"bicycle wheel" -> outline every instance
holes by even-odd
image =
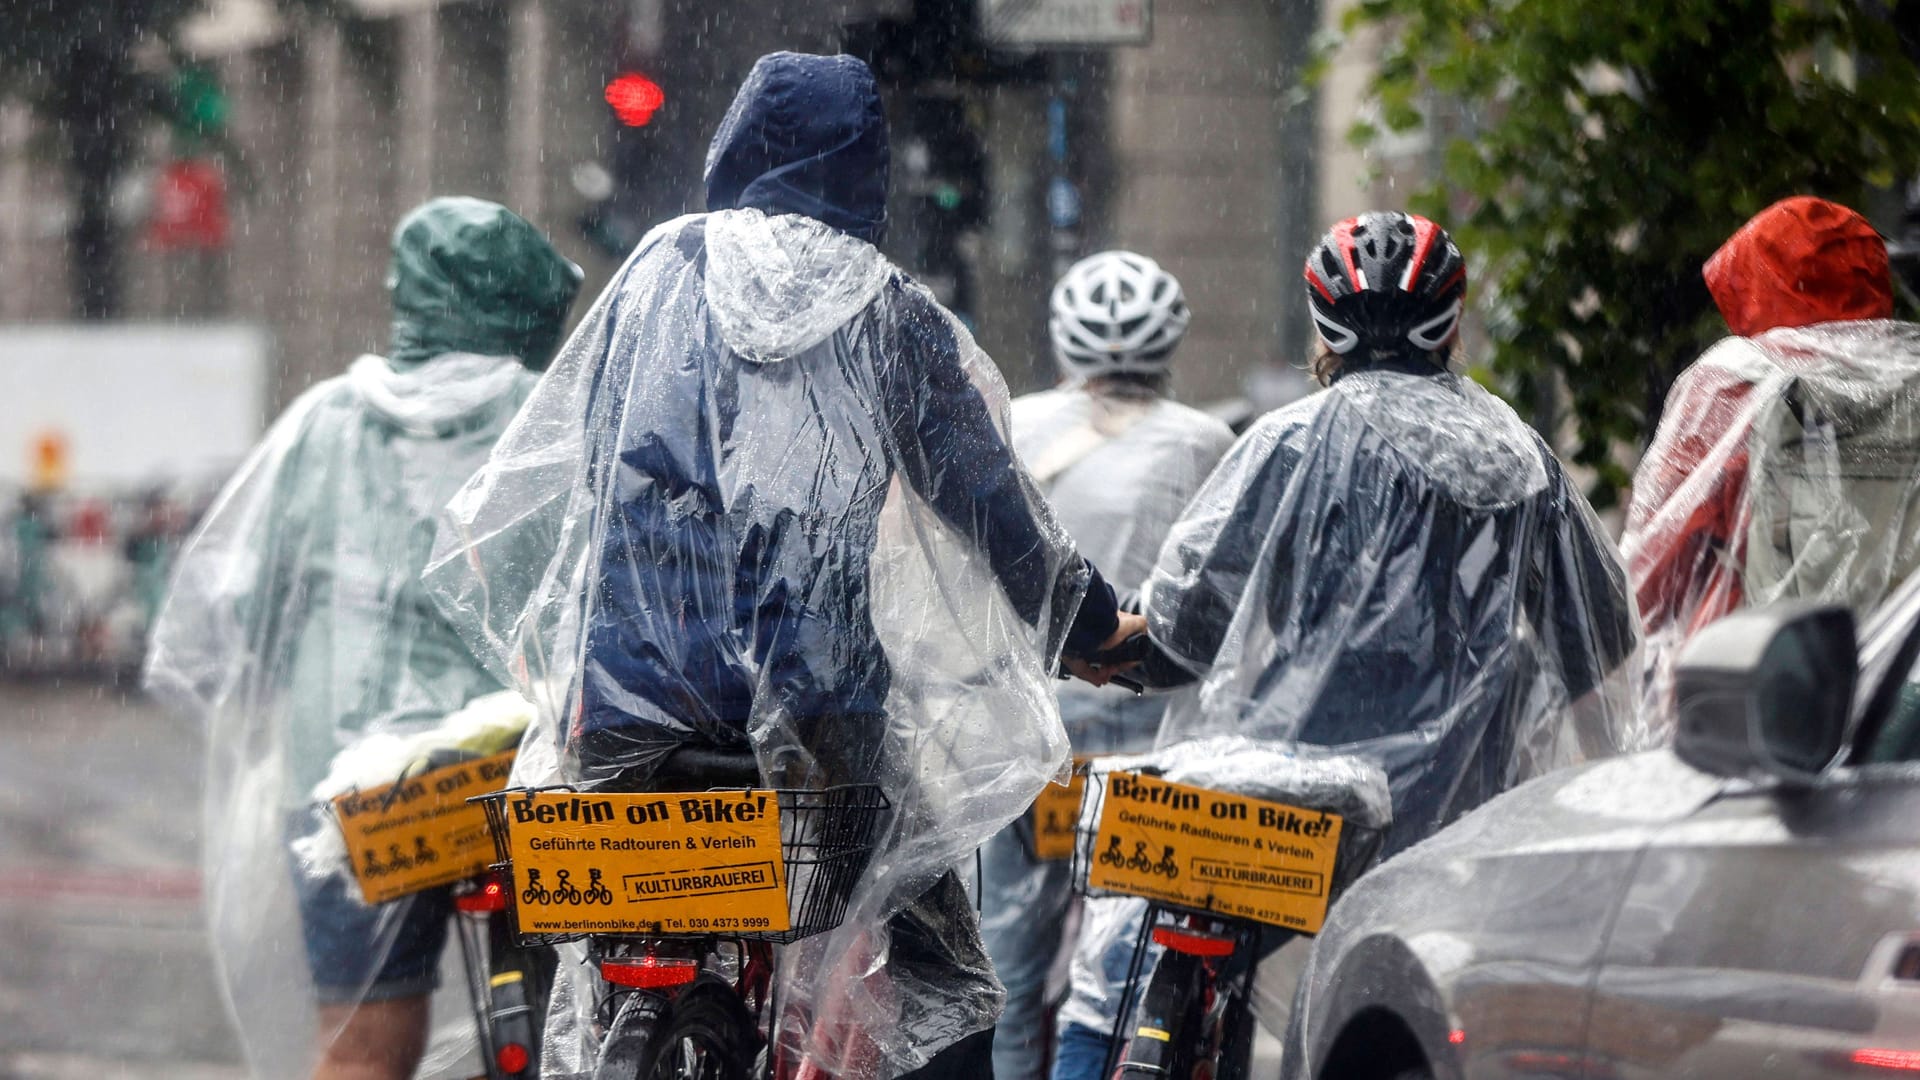
[[[703,975],[670,1001],[651,994],[632,994],[623,1002],[608,1032],[595,1074],[596,1080],[750,1080],[760,1048],[755,1021],[731,986],[717,977]]]

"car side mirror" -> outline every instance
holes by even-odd
[[[1778,605],[1735,613],[1708,626],[1693,637],[1678,660],[1674,695],[1678,722],[1674,751],[1688,764],[1714,775],[1810,784],[1836,760],[1843,748],[1853,703],[1857,666],[1854,618],[1848,609],[1835,606]]]

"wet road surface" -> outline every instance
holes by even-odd
[[[212,972],[200,916],[197,846],[201,744],[195,728],[168,716],[136,694],[86,682],[0,683],[0,1079],[227,1080],[243,1076]]]

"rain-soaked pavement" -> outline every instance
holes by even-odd
[[[202,933],[196,860],[201,745],[196,732],[130,691],[71,681],[0,684],[0,1080],[133,1080],[228,1080],[242,1075]]]

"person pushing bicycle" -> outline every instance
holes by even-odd
[[[1123,592],[1143,585],[1169,527],[1234,439],[1224,422],[1170,399],[1172,368],[1193,316],[1178,280],[1151,258],[1133,251],[1102,251],[1077,262],[1056,282],[1050,295],[1048,330],[1062,385],[1015,399],[1012,406],[1013,443],[1070,535]],[[1049,975],[1061,950],[1071,951],[1075,909],[1067,860],[1042,858],[1033,828],[1018,820],[987,843],[981,854],[980,906],[983,939],[1007,992],[1007,1009],[995,1034],[994,1067],[997,1080],[1041,1080],[1049,1052]],[[1070,681],[1056,688],[1062,716],[1078,757],[1150,748],[1166,700],[1137,696],[1118,685],[1101,688]]]
[[[146,673],[148,686],[207,722],[205,858],[213,954],[250,1067],[262,1077],[410,1077],[428,1046],[430,1007],[455,901],[445,886],[378,905],[365,905],[343,874],[313,874],[290,845],[334,825],[313,816],[313,793],[336,760],[360,752],[376,737],[395,739],[434,728],[454,712],[504,685],[469,650],[422,589],[417,577],[429,554],[438,510],[505,430],[561,339],[582,275],[533,225],[496,203],[442,197],[408,213],[393,234],[388,280],[393,320],[388,356],[360,356],[346,373],[314,385],[287,409],[229,483],[180,556],[167,600],[151,636]],[[361,852],[362,869],[395,872],[434,854],[391,844]],[[292,941],[305,944],[305,960],[281,961]]]
[[[650,232],[597,302],[492,458],[455,501],[428,577],[447,608],[545,708],[516,765],[515,783],[633,788],[661,781],[683,750],[752,750],[764,782],[789,787],[877,784],[893,809],[841,928],[788,947],[780,963],[782,997],[811,1012],[796,1038],[804,1066],[840,1077],[988,1076],[991,1030],[1003,997],[954,869],[1063,770],[1067,745],[1051,689],[1056,657],[1095,683],[1112,674],[1083,660],[1143,630],[1062,530],[1008,444],[1006,386],[962,324],[874,247],[886,224],[888,130],[872,74],[858,59],[777,53],[758,61],[714,136],[705,165],[708,212],[671,221]],[[587,1071],[594,1002],[577,965],[562,964],[549,1021],[546,1076]]]
[[[1157,686],[1198,684],[1198,694],[1173,702],[1158,734],[1161,747],[1212,735],[1240,735],[1274,745],[1305,745],[1367,759],[1386,772],[1392,804],[1384,856],[1419,841],[1492,796],[1534,775],[1591,757],[1640,748],[1628,682],[1637,638],[1633,604],[1619,556],[1554,454],[1511,408],[1454,370],[1468,277],[1465,260],[1445,230],[1423,216],[1371,212],[1335,224],[1305,259],[1305,292],[1321,343],[1312,371],[1329,389],[1266,415],[1239,439],[1170,531],[1146,591],[1153,654],[1133,676]],[[1097,1075],[1111,1019],[1113,948],[1131,949],[1125,922],[1107,910],[1076,956],[1072,997],[1063,1009],[1057,1080]]]

